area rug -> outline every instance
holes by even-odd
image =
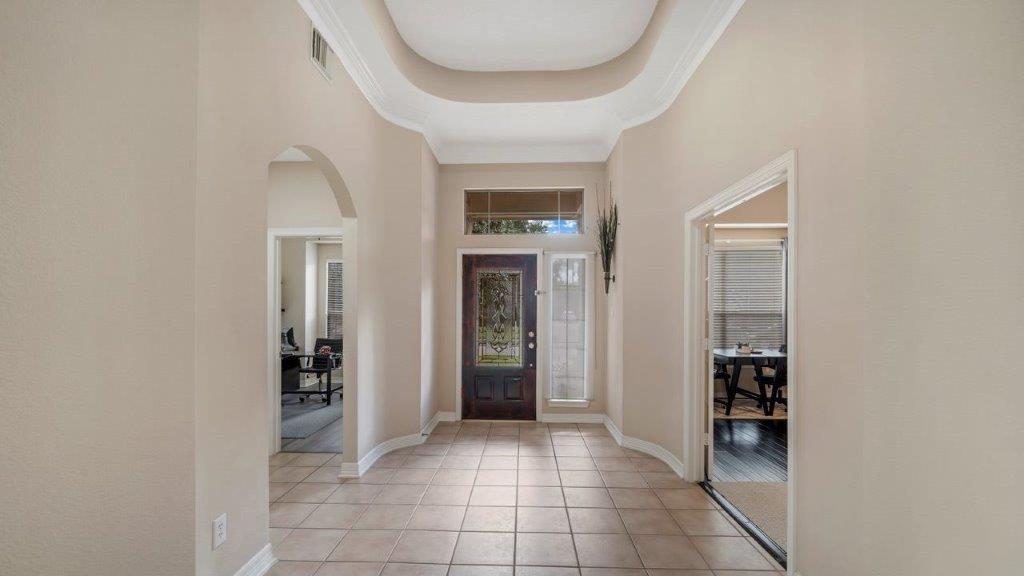
[[[320,400],[320,396],[311,396],[304,402],[300,402],[298,394],[283,397],[281,407],[281,438],[286,439],[303,439],[311,436],[323,428],[342,417],[342,401],[338,400],[336,394],[329,406]]]
[[[713,482],[712,486],[745,515],[770,538],[782,548],[786,549],[787,533],[787,484],[783,482]]]
[[[716,402],[714,408],[714,417],[717,419],[753,419],[776,420],[783,420],[787,419],[787,407],[782,404],[777,404],[773,414],[769,416],[764,415],[763,410],[757,407],[757,401],[752,399],[744,398],[736,398],[733,403],[731,414],[726,416],[724,405]]]

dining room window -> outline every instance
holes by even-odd
[[[343,263],[339,260],[328,260],[327,265],[326,311],[327,338],[336,339],[343,338],[343,321],[344,311],[343,288]]]
[[[732,347],[741,342],[749,343],[758,348],[777,349],[786,341],[786,285],[784,245],[780,242],[768,245],[750,246],[716,246],[713,256],[713,316],[714,344],[716,348]]]
[[[468,235],[508,235],[512,234],[565,235],[582,233],[583,205],[583,188],[571,189],[466,190],[464,202],[465,226],[464,232]]]
[[[549,319],[550,349],[549,391],[548,400],[584,403],[590,399],[590,382],[594,328],[591,278],[592,258],[587,254],[553,254],[549,257],[550,267],[550,311]]]

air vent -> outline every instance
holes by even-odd
[[[331,79],[328,63],[328,56],[332,51],[325,39],[315,27],[311,26],[311,60],[316,68],[320,71],[327,80]]]

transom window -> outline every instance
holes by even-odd
[[[465,195],[465,233],[470,235],[505,234],[582,234],[583,189],[547,189],[543,190],[466,190]]]

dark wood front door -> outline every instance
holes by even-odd
[[[463,255],[462,318],[462,417],[472,419],[507,419],[532,420],[536,418],[537,255],[532,254]]]

